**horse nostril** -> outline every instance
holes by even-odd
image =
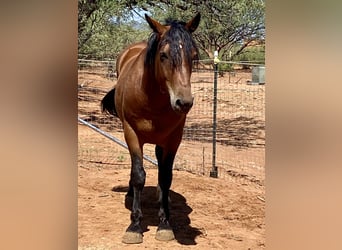
[[[185,112],[189,111],[193,104],[193,103],[191,100],[190,102],[184,101],[180,99],[177,99],[175,103],[183,112]]]
[[[184,106],[183,105],[183,102],[179,99],[176,100],[176,105],[180,107]]]

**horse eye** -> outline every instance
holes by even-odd
[[[197,53],[193,55],[192,60],[194,61],[198,61],[199,59],[199,57]]]
[[[168,59],[168,57],[166,53],[165,52],[161,52],[160,55],[161,61],[165,61],[164,60]]]

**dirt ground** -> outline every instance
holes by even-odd
[[[247,136],[246,141],[262,146],[244,148],[225,145],[225,141],[217,147],[219,158],[229,157],[230,161],[238,161],[242,158],[251,163],[245,167],[235,167],[226,159],[222,165],[222,173],[226,173],[224,178],[209,178],[207,173],[210,168],[210,155],[202,154],[206,145],[210,146],[206,139],[207,134],[194,135],[194,130],[189,133],[194,136],[194,141],[184,141],[180,148],[178,161],[182,167],[175,166],[173,182],[171,188],[171,221],[176,239],[170,242],[160,242],[155,239],[159,208],[156,197],[157,168],[145,161],[147,177],[142,199],[144,242],[139,245],[126,245],[121,242],[123,234],[130,222],[130,207],[125,204],[125,197],[130,171],[130,161],[127,151],[88,128],[79,124],[78,197],[78,249],[84,250],[115,249],[135,249],[139,248],[154,249],[182,249],[186,248],[207,249],[265,249],[265,195],[264,172],[264,123],[259,124],[259,120],[264,121],[263,112],[248,104],[263,98],[264,92],[259,91],[249,99],[244,100],[244,107],[241,107],[241,92],[237,91],[228,97],[222,96],[219,106],[236,107],[233,111],[258,117],[249,122],[238,120],[240,113],[236,113],[230,120],[225,120],[224,124],[230,124],[222,129],[228,132],[228,139],[240,143],[245,139],[233,137],[241,126],[245,129],[241,134]],[[79,113],[86,119],[97,121],[100,127],[106,127],[119,138],[123,139],[118,122],[113,119],[108,124],[101,121],[107,119],[99,115],[99,98],[106,93],[96,88],[100,87],[109,90],[114,84],[92,72],[89,74],[79,74]],[[228,77],[221,78],[222,88],[231,83],[236,90],[242,88],[252,92],[258,87],[245,85],[240,74],[228,81]],[[206,98],[205,93],[211,92],[205,86],[197,89],[197,101],[205,104],[210,102],[210,98]],[[198,167],[193,171],[185,165],[196,166],[196,161],[183,161],[182,155],[193,160],[200,160],[199,166],[203,165],[203,175],[199,174]],[[201,124],[208,120],[207,114],[202,117],[194,108],[192,119],[199,119]],[[211,81],[209,75],[197,74],[195,81]],[[231,128],[238,124],[236,131]],[[237,151],[239,158],[234,157]],[[208,114],[211,112],[208,104]],[[202,138],[201,142],[195,139]],[[228,91],[222,91],[222,95]]]
[[[208,249],[265,249],[265,204],[263,187],[252,182],[248,184],[196,175],[183,171],[175,171],[170,195],[171,201],[171,223],[174,229],[176,240],[169,242],[160,242],[154,239],[158,221],[158,205],[156,196],[157,170],[153,168],[146,168],[147,176],[146,183],[143,193],[142,200],[144,236],[142,245],[126,245],[121,242],[125,230],[129,224],[130,212],[125,205],[125,197],[129,175],[129,166],[124,166],[122,170],[117,166],[92,163],[85,164],[80,160],[78,178],[78,211],[79,249],[134,249],[138,248],[157,249],[181,249],[185,248]]]

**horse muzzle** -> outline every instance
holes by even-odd
[[[190,98],[192,99],[184,99],[180,98],[176,99],[174,105],[172,105],[173,109],[177,112],[181,113],[186,114],[189,112],[193,105],[193,97]]]

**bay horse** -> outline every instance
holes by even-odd
[[[158,186],[160,193],[159,223],[156,234],[156,240],[167,241],[174,239],[174,234],[169,222],[170,215],[169,208],[169,191],[172,180],[172,172],[173,162],[182,137],[186,116],[193,104],[190,80],[193,63],[198,57],[198,49],[191,35],[197,28],[200,21],[200,12],[187,23],[180,21],[170,20],[164,25],[145,14],[145,19],[153,31],[147,42],[142,42],[131,45],[120,54],[117,60],[117,84],[104,97],[101,102],[102,110],[120,118],[123,125],[124,136],[130,153],[131,161],[131,172],[127,196],[133,196],[131,216],[131,223],[128,227],[123,237],[123,242],[128,244],[133,243],[141,243],[143,239],[143,233],[140,223],[142,218],[141,201],[141,195],[145,182],[146,175],[143,165],[143,145],[147,143],[156,145],[155,152],[158,163]]]

